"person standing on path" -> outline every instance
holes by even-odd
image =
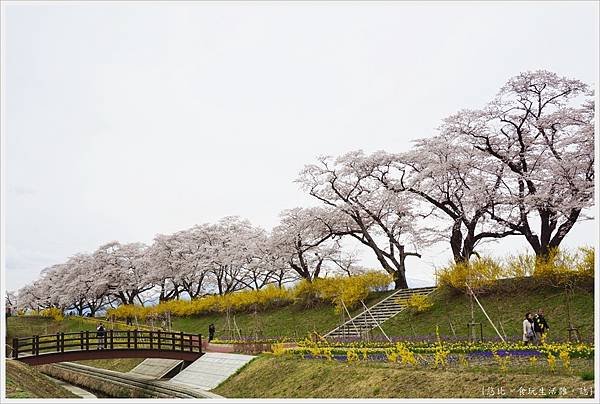
[[[535,336],[533,326],[533,320],[530,312],[525,313],[525,318],[523,321],[523,341],[524,345],[528,345],[529,343],[533,342],[534,336]]]
[[[543,310],[540,308],[533,318],[534,322],[534,330],[537,342],[542,342],[543,336],[549,329],[549,327],[545,318]]]
[[[209,335],[208,342],[211,342],[214,338],[215,333],[216,329],[214,324],[212,322],[209,326],[208,331],[209,329]]]
[[[97,349],[104,349],[106,346],[106,331],[102,323],[99,323],[96,330],[97,332],[97,338],[98,342]]]

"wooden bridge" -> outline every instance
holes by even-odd
[[[12,339],[12,358],[31,365],[37,365],[60,362],[96,359],[131,358],[164,358],[188,361],[194,361],[203,355],[202,346],[202,338],[200,334],[189,334],[181,332],[150,331],[132,330],[122,331],[108,330],[104,336],[98,336],[96,332],[85,331],[47,335],[39,335]]]

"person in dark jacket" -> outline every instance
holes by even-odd
[[[97,340],[98,342],[97,349],[104,349],[106,346],[106,331],[102,323],[99,323],[96,330],[97,332]]]
[[[216,329],[214,324],[212,322],[209,326],[209,336],[208,340],[209,342],[213,340],[214,338],[215,333]]]
[[[536,313],[533,319],[534,321],[534,329],[536,337],[536,339],[538,342],[542,341],[543,336],[549,329],[548,323],[547,322],[544,316],[543,310],[539,309],[537,315]]]

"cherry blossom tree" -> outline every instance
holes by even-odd
[[[97,311],[104,307],[109,302],[110,294],[108,279],[101,276],[98,272],[92,255],[79,253],[73,256],[64,264],[62,271],[63,281],[63,285],[69,285],[63,289],[63,297],[66,303],[68,309],[75,309],[79,316],[83,315],[84,311],[88,310],[91,316],[95,315]]]
[[[442,133],[434,137],[417,140],[414,149],[406,153],[394,154],[383,152],[374,153],[367,158],[377,167],[372,174],[386,189],[398,193],[410,193],[416,198],[415,202],[424,202],[433,208],[430,220],[436,220],[435,225],[422,230],[433,236],[431,242],[441,239],[449,240],[455,262],[467,261],[476,251],[476,245],[491,239],[498,239],[517,233],[490,218],[486,211],[498,201],[498,189],[502,183],[502,168],[490,166],[480,152],[469,147],[464,147],[456,138],[445,132],[442,127]]]
[[[258,290],[270,284],[274,283],[281,287],[285,283],[292,281],[295,278],[289,276],[290,270],[280,253],[265,230],[260,228],[256,227],[244,242],[248,244],[249,249],[249,253],[244,256],[244,275],[240,280],[248,289]]]
[[[18,294],[19,309],[25,310],[29,309],[37,311],[37,310],[55,307],[64,310],[66,305],[66,301],[64,297],[64,290],[66,285],[63,282],[64,264],[57,264],[43,269],[40,273],[40,277],[31,283],[19,289]]]
[[[335,209],[316,207],[311,208],[296,208],[283,211],[280,215],[280,224],[272,230],[272,242],[279,254],[291,269],[301,278],[311,281],[319,277],[323,272],[327,272],[327,263],[332,261],[339,253],[340,245],[333,240],[340,227],[335,218],[336,214]]]
[[[420,258],[422,256],[416,250],[428,241],[421,237],[417,224],[419,215],[414,208],[414,203],[406,193],[393,192],[383,187],[374,174],[379,168],[378,161],[367,158],[362,151],[354,151],[335,158],[327,156],[318,158],[318,163],[305,166],[297,181],[313,196],[328,206],[343,214],[347,221],[345,226],[335,230],[335,234],[351,236],[372,250],[383,268],[394,277],[395,288],[407,288],[406,275],[406,258],[412,256]]]
[[[206,253],[209,258],[211,267],[210,272],[214,278],[217,294],[223,294],[230,293],[250,286],[249,277],[249,269],[259,253],[257,245],[264,241],[264,232],[257,228],[253,227],[249,221],[235,216],[230,216],[222,219],[216,224],[208,226],[206,230],[207,242]]]
[[[181,232],[171,235],[167,235],[159,234],[155,236],[154,241],[146,253],[146,257],[150,271],[148,275],[150,280],[159,290],[159,301],[165,301],[173,299],[178,299],[187,286],[190,292],[194,293],[194,289],[190,281],[184,285],[183,266],[183,255],[186,248],[184,244],[185,232]]]
[[[18,297],[17,292],[13,291],[10,291],[6,290],[5,295],[5,303],[6,307],[13,308],[14,306],[14,308],[18,307]]]
[[[176,233],[175,237],[178,241],[178,245],[175,249],[175,256],[179,257],[179,264],[178,262],[179,273],[176,279],[181,285],[182,290],[185,291],[190,298],[196,298],[206,293],[206,288],[210,285],[209,272],[211,265],[210,260],[206,253],[207,247],[206,226],[195,226],[190,229]]]
[[[123,304],[133,304],[136,300],[143,305],[145,301],[141,298],[143,293],[150,290],[155,286],[148,275],[149,269],[148,260],[146,254],[148,247],[142,243],[138,243],[120,244],[117,240],[103,245],[96,250],[93,254],[96,273],[104,278],[112,295],[116,298]]]
[[[583,218],[582,211],[593,206],[594,176],[594,106],[589,86],[580,81],[563,77],[548,71],[524,72],[510,79],[494,99],[482,110],[465,110],[445,120],[445,127],[449,134],[460,137],[461,142],[481,152],[497,166],[496,171],[504,170],[500,190],[502,196],[488,210],[491,217],[504,226],[524,236],[538,257],[545,257],[551,249],[558,247],[577,221]],[[536,232],[534,225],[540,226]]]

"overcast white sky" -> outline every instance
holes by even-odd
[[[597,3],[382,3],[378,4],[254,3],[151,3],[14,4],[2,2],[4,179],[5,225],[4,253],[7,289],[15,289],[36,278],[40,270],[78,252],[89,252],[108,240],[151,242],[156,233],[169,233],[229,215],[240,215],[268,229],[275,225],[282,209],[315,203],[293,183],[299,170],[321,153],[334,155],[356,149],[398,151],[409,149],[411,139],[432,135],[442,118],[462,108],[482,106],[509,77],[526,70],[547,69],[593,84],[597,76]],[[409,284],[430,283],[434,266],[448,261],[449,249],[444,245],[425,251],[423,259],[409,261]],[[578,224],[565,241],[568,247],[594,242],[594,222]],[[495,254],[528,250],[524,241],[517,237],[489,248]],[[378,266],[367,252],[364,263]]]

